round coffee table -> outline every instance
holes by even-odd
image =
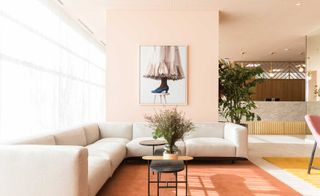
[[[159,196],[159,189],[162,188],[175,188],[176,194],[177,196],[178,194],[178,172],[182,171],[185,169],[185,165],[183,161],[175,160],[153,160],[155,161],[151,161],[150,168],[154,173],[154,170],[157,174],[157,196]],[[162,181],[161,180],[161,174],[164,173],[173,173],[175,177],[175,180],[173,181],[166,181],[166,186],[160,186],[160,183],[164,182]],[[169,186],[169,183],[174,183],[174,186]]]
[[[185,195],[187,196],[188,186],[188,166],[187,162],[192,160],[193,158],[194,157],[186,156],[179,156],[178,155],[177,160],[167,160],[162,157],[164,156],[144,156],[141,158],[148,161],[148,196],[150,196],[150,184],[152,183],[156,183],[157,185],[157,196],[159,196],[159,189],[162,188],[175,188],[176,190],[176,194],[177,196],[177,191],[178,183],[184,183],[185,185]],[[164,180],[166,181],[161,180],[161,174],[164,173],[174,173],[175,177],[175,181],[169,180]],[[185,169],[185,180],[179,181],[178,180],[177,173]],[[151,180],[150,175],[150,170],[155,171],[157,174],[157,180]]]
[[[155,146],[159,146],[167,144],[168,143],[164,140],[160,140],[155,139],[151,140],[144,140],[139,142],[140,145],[148,146],[152,146],[152,150],[153,154],[153,156],[155,151],[154,150]]]

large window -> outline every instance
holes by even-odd
[[[38,134],[44,134],[85,123],[104,120],[105,112],[105,54],[101,46],[73,21],[65,15],[58,5],[51,5],[49,0],[0,0],[0,141],[7,140]]]

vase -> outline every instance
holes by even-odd
[[[163,159],[168,160],[177,160],[178,159],[178,155],[175,153],[167,153],[165,150],[163,154]]]
[[[173,153],[169,153],[170,151],[170,145],[168,144],[166,144],[164,148],[165,149],[163,153],[163,159],[170,160],[176,160],[178,159],[179,151],[178,147],[175,145],[172,146]]]

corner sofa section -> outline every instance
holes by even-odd
[[[116,169],[125,158],[136,157],[140,157],[146,155],[152,155],[152,147],[139,145],[139,142],[147,139],[152,139],[152,129],[144,123],[97,123],[61,132],[51,135],[10,143],[10,145],[0,145],[0,195],[32,195],[89,196],[96,195],[105,182],[112,176]],[[176,143],[182,154],[197,157],[236,157],[247,158],[247,129],[241,126],[229,123],[197,123],[193,132],[184,138],[184,140]]]

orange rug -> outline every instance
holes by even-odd
[[[192,163],[189,165],[188,176],[188,195],[199,196],[255,196],[278,195],[290,196],[301,195],[249,161],[239,161],[234,164],[229,162],[223,163]],[[117,169],[112,178],[110,178],[100,191],[98,196],[147,196],[147,165],[140,163],[124,163]],[[160,189],[160,195],[165,196],[175,195],[175,189]],[[181,183],[178,188],[178,195],[185,195],[185,186]],[[160,177],[163,179],[173,179],[173,174],[165,174]],[[151,195],[156,195],[156,184],[151,185]],[[179,179],[184,181],[184,171],[179,173]],[[156,175],[152,177],[155,179]]]

